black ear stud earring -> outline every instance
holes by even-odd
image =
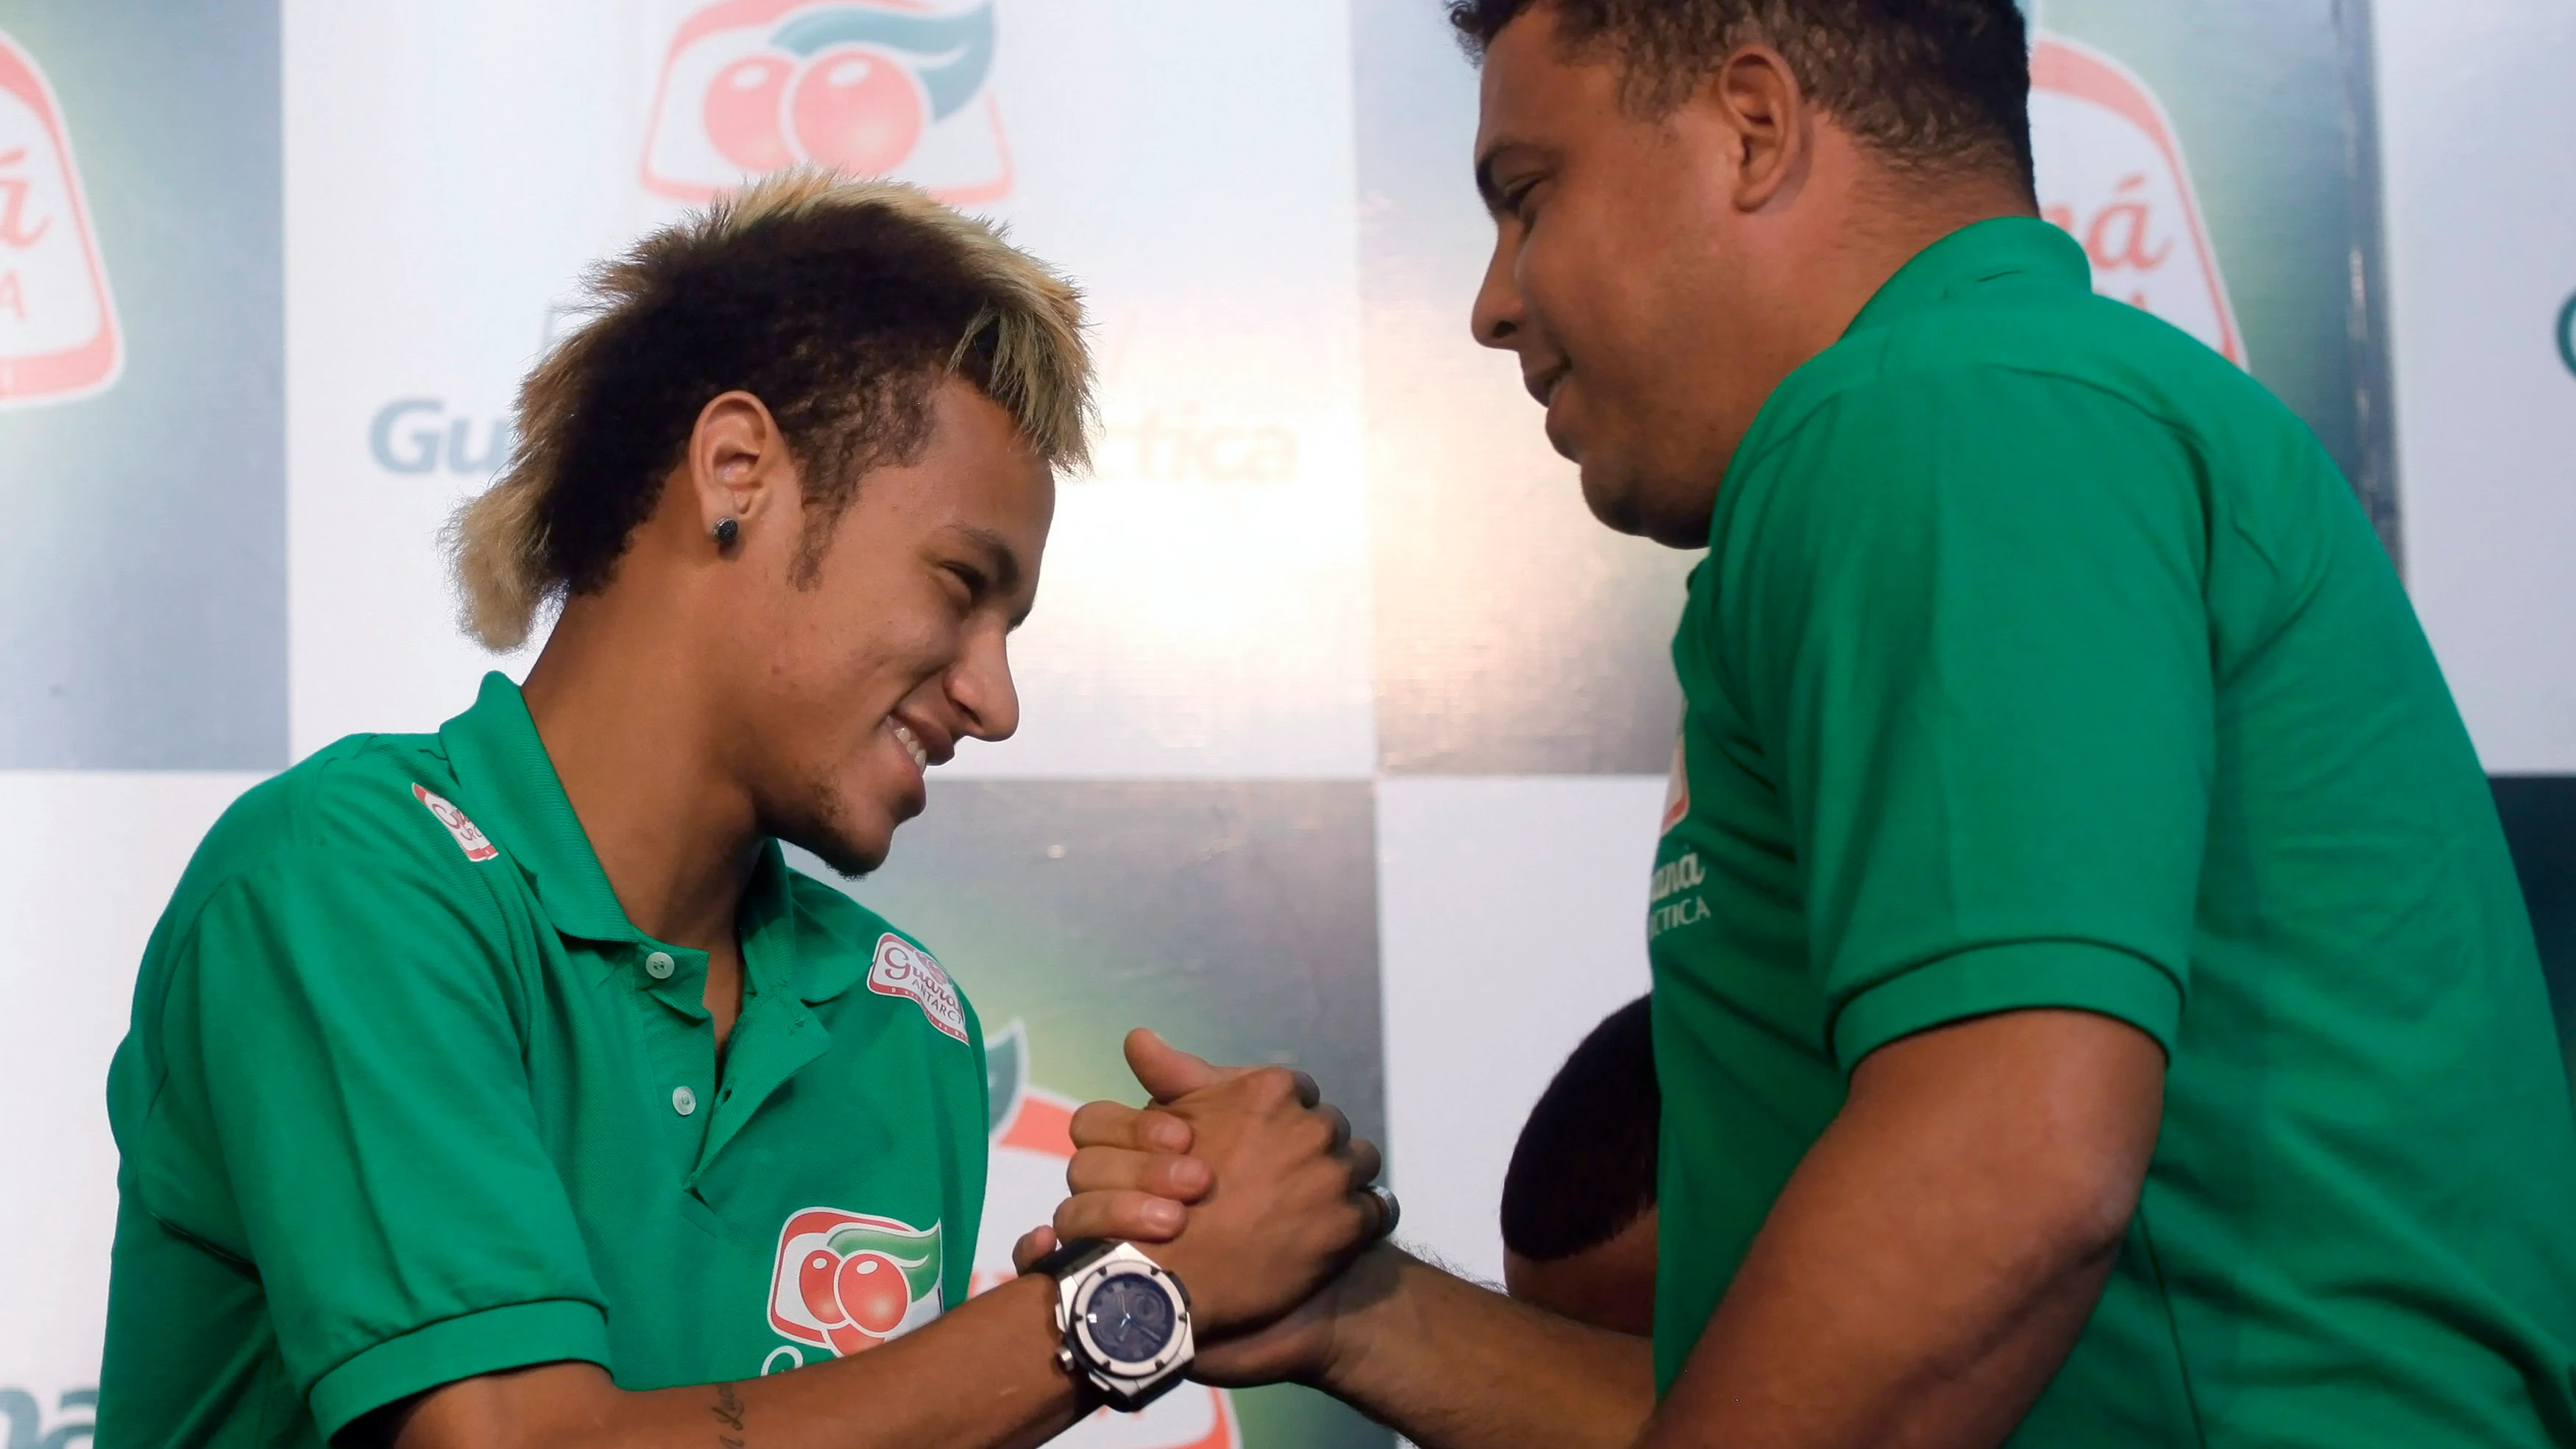
[[[730,550],[739,537],[739,525],[733,517],[728,516],[719,519],[712,529],[712,535],[721,552]]]

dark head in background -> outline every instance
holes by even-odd
[[[1642,996],[1610,1015],[1576,1048],[1538,1101],[1519,1138],[1505,1180],[1501,1213],[1507,1287],[1514,1297],[1592,1326],[1640,1336],[1652,1332],[1657,1235],[1656,1185],[1660,1098],[1652,1048],[1650,998]]]

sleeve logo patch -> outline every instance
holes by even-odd
[[[914,1000],[932,1027],[960,1042],[966,1042],[963,1007],[955,987],[942,966],[925,951],[889,931],[878,941],[867,983],[871,992]]]
[[[499,853],[496,847],[464,813],[446,799],[416,783],[412,787],[413,793],[453,837],[469,861],[480,863],[496,857]]]

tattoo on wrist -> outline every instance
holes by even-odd
[[[736,1436],[744,1429],[745,1405],[731,1383],[718,1384],[716,1399],[709,1412],[734,1433],[717,1435],[720,1449],[745,1449],[745,1440]]]

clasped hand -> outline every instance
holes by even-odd
[[[1144,1109],[1106,1101],[1086,1104],[1072,1118],[1075,1155],[1066,1174],[1070,1191],[1051,1223],[1021,1238],[1013,1259],[1022,1270],[1063,1241],[1102,1236],[1136,1242],[1187,1286],[1200,1347],[1200,1376],[1244,1381],[1304,1376],[1329,1349],[1329,1328],[1316,1322],[1282,1323],[1387,1230],[1384,1204],[1366,1189],[1380,1173],[1382,1155],[1372,1142],[1354,1138],[1346,1115],[1324,1101],[1308,1074],[1281,1068],[1217,1067],[1171,1046],[1141,1027],[1125,1040],[1126,1059],[1152,1100]]]

